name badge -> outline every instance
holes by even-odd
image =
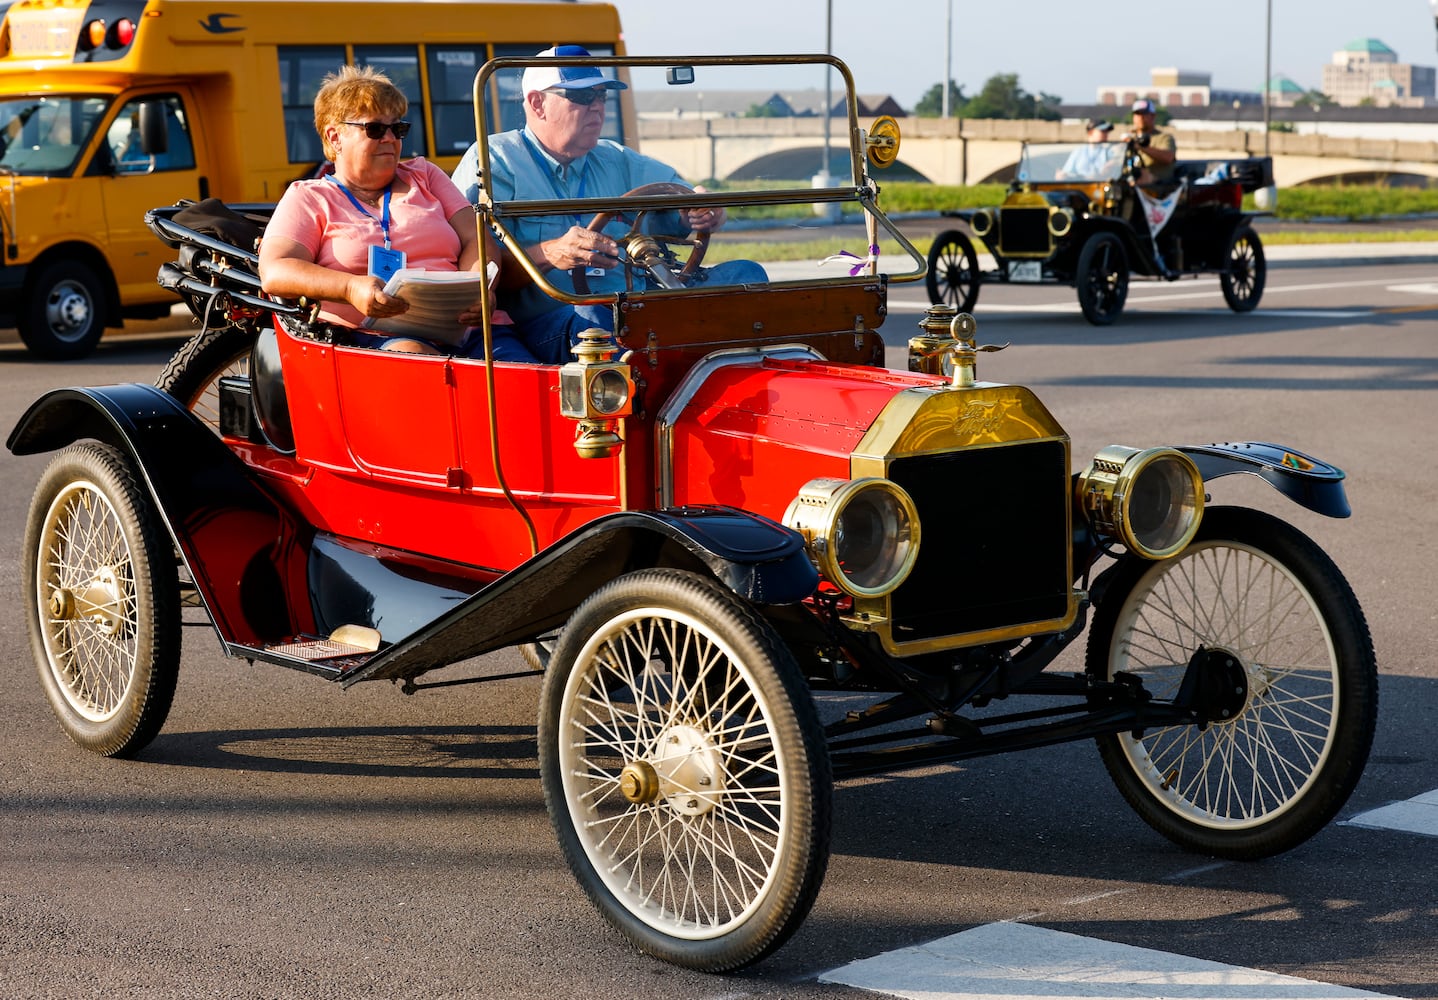
[[[404,268],[406,259],[404,252],[379,246],[369,246],[368,251],[368,269],[370,274],[378,277],[387,283],[395,272]]]

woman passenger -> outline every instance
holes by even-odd
[[[266,228],[259,254],[259,270],[264,291],[286,299],[304,296],[319,303],[321,320],[357,329],[366,317],[387,318],[403,314],[410,304],[383,291],[389,274],[401,267],[446,271],[479,270],[479,232],[473,208],[443,170],[421,158],[400,161],[402,142],[409,129],[406,96],[381,72],[370,67],[347,66],[325,77],[314,101],[315,126],[335,170],[322,178],[292,182],[282,196]],[[434,344],[417,338],[370,334],[358,330],[350,337],[355,344],[413,353],[442,353]],[[474,329],[454,353],[482,353],[482,338]],[[483,319],[480,302],[459,316],[458,322],[475,328]],[[486,231],[486,259],[499,263],[499,247]]]

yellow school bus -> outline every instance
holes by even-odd
[[[370,64],[384,70],[410,98],[405,155],[424,155],[450,171],[475,137],[473,86],[477,70],[489,57],[533,54],[555,43],[578,43],[596,54],[623,54],[618,15],[611,5],[563,0],[512,2],[344,0],[14,0],[0,27],[0,325],[14,325],[31,352],[49,358],[78,358],[93,349],[105,328],[166,314],[176,300],[155,282],[166,249],[142,222],[146,209],[215,196],[229,202],[275,202],[289,181],[313,174],[324,156],[313,123],[312,100],[323,76],[342,64]],[[517,69],[494,82],[490,120],[508,129],[523,123]],[[627,100],[609,135],[623,142],[633,106]]]

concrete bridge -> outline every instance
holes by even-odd
[[[717,118],[701,120],[649,119],[640,121],[640,145],[644,152],[668,162],[688,179],[741,179],[756,175],[804,178],[817,172],[822,160],[823,120],[818,118]],[[899,175],[941,184],[960,185],[1008,180],[1017,162],[1021,142],[1080,142],[1085,138],[1082,126],[1040,121],[904,118],[899,121],[901,132]],[[1279,188],[1324,182],[1438,178],[1438,142],[1363,138],[1336,138],[1313,134],[1268,133],[1268,150],[1274,161],[1275,182]],[[1220,159],[1263,154],[1265,133],[1242,130],[1174,130],[1181,159]],[[842,119],[832,123],[832,145],[847,164]]]

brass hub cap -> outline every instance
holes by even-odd
[[[104,634],[113,635],[121,631],[124,624],[124,587],[116,570],[109,566],[98,569],[90,580],[75,588],[55,588],[50,595],[47,608],[54,620],[86,620]]]
[[[619,776],[619,788],[623,796],[631,803],[642,804],[654,801],[659,795],[659,777],[652,764],[644,760],[638,760],[625,765]]]

